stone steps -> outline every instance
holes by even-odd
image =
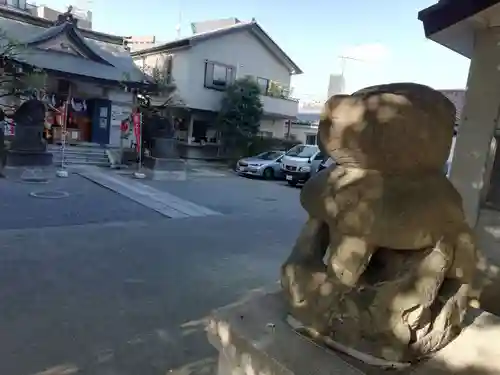
[[[107,149],[99,145],[95,145],[83,144],[85,145],[71,146],[66,146],[64,152],[64,164],[69,165],[93,165],[106,167],[110,167],[110,162],[106,152]],[[47,148],[53,155],[53,164],[61,164],[62,158],[61,145],[51,145]]]

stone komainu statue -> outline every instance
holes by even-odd
[[[338,165],[323,170],[306,183],[301,192],[301,203],[309,216],[289,257],[282,267],[281,281],[293,317],[315,334],[343,346],[349,352],[384,361],[409,362],[422,358],[443,347],[459,334],[468,304],[469,293],[476,268],[477,253],[471,230],[465,221],[460,195],[445,176],[443,169],[449,153],[455,124],[455,109],[453,104],[439,92],[425,86],[411,83],[396,83],[366,88],[351,95],[336,95],[327,100],[319,125],[318,137],[321,150],[334,158]]]
[[[36,99],[30,99],[21,104],[12,117],[15,124],[15,136],[11,148],[17,150],[44,151],[46,148],[45,142],[43,142],[43,135],[46,109],[44,103]]]

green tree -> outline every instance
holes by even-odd
[[[30,52],[23,43],[8,37],[4,30],[0,30],[0,43],[2,46],[0,49],[0,98],[10,97],[17,98],[27,98],[35,96],[41,98],[45,92],[47,76],[43,70],[22,65],[23,61],[23,56]],[[14,100],[11,105],[6,104],[3,100],[0,106],[7,107],[12,111],[20,104],[20,100]]]
[[[153,147],[153,138],[161,136],[173,137],[174,109],[184,105],[177,92],[177,87],[173,79],[171,69],[171,57],[167,56],[159,56],[154,66],[145,65],[139,68],[148,79],[151,84],[141,89],[132,91],[136,94],[135,102],[143,116],[142,131],[143,152],[147,149],[151,150]],[[123,80],[130,81],[130,75],[126,72]]]
[[[251,138],[258,133],[263,112],[263,107],[260,96],[261,95],[260,88],[254,80],[248,76],[237,80],[231,85],[227,89],[223,98],[217,120],[217,128],[225,149],[230,152],[247,145]]]

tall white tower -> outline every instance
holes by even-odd
[[[89,25],[91,27],[87,27],[91,29],[92,29],[92,12],[93,0],[74,0],[73,4],[71,4],[73,7],[73,12],[74,16],[80,19],[85,21],[84,24],[85,26]]]

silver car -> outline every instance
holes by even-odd
[[[285,153],[284,151],[267,151],[255,156],[244,158],[239,160],[236,166],[236,173],[243,175],[249,175],[253,176],[264,177],[265,179],[282,178],[283,175],[280,169],[280,163],[282,158]]]
[[[331,166],[332,165],[337,165],[332,157],[329,157],[321,162],[318,167],[317,172],[318,172]]]

